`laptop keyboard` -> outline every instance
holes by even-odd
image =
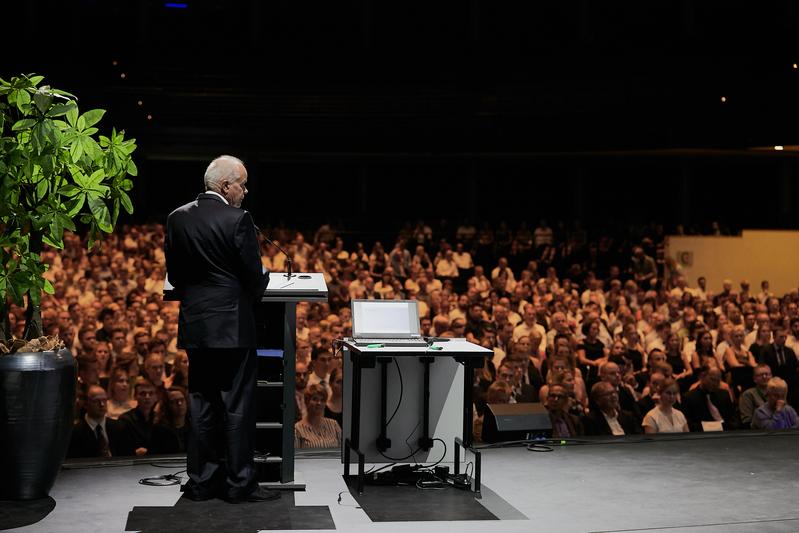
[[[425,347],[429,345],[426,341],[419,339],[397,338],[359,338],[354,340],[355,345],[360,346],[364,346],[372,344],[380,344],[386,346],[390,346]]]

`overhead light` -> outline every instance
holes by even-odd
[[[727,100],[725,96],[722,96],[720,100],[721,100],[722,103],[726,103]]]
[[[781,145],[775,145],[773,150],[780,151],[784,150],[784,147]]]

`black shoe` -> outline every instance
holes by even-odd
[[[281,493],[278,491],[265,489],[261,487],[258,487],[252,492],[242,497],[235,498],[229,497],[224,499],[230,503],[234,503],[261,502],[281,499]]]
[[[200,490],[197,486],[192,483],[188,483],[180,487],[180,491],[183,492],[183,496],[193,501],[206,501],[215,498],[216,494],[212,492]]]

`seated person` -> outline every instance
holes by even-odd
[[[120,426],[118,422],[107,417],[107,398],[105,390],[97,385],[90,385],[87,390],[85,404],[86,415],[73,427],[68,453],[68,457],[110,457],[117,454],[117,447],[119,442]]]
[[[488,387],[485,396],[485,404],[491,404],[502,403],[506,404],[510,403],[513,395],[513,390],[508,381],[498,379]],[[482,431],[484,419],[484,414],[478,415],[476,409],[472,427],[474,440],[477,442],[482,442]]]
[[[787,383],[782,379],[778,377],[773,377],[768,381],[767,388],[767,402],[756,409],[752,420],[751,427],[755,429],[777,430],[786,429],[794,429],[799,428],[799,417],[793,407],[787,404],[786,400],[788,389]]]
[[[632,413],[620,409],[617,389],[610,382],[600,381],[591,386],[591,393],[592,406],[590,411],[583,421],[587,435],[604,435],[621,436],[641,433],[641,427]]]
[[[323,417],[328,396],[327,389],[323,384],[308,384],[304,396],[306,407],[306,414],[294,427],[294,436],[295,448],[330,448],[341,447],[341,428],[335,420]]]
[[[155,418],[155,424],[152,431],[150,452],[165,454],[185,453],[188,430],[186,419],[188,404],[187,392],[181,387],[175,386],[167,390],[167,404],[160,409]]]
[[[688,421],[691,431],[703,431],[703,422],[723,422],[723,430],[738,429],[738,420],[729,393],[720,388],[721,378],[721,372],[718,367],[706,363],[701,368],[699,376],[699,385],[683,397],[683,411]]]
[[[545,400],[545,406],[548,411],[552,425],[552,438],[564,438],[580,436],[584,434],[584,429],[580,418],[574,415],[569,413],[569,405],[571,401],[569,394],[565,387],[560,384],[553,384],[548,387],[548,391]]]
[[[148,453],[154,420],[155,407],[158,401],[156,387],[146,378],[138,376],[134,386],[134,396],[137,402],[137,407],[125,413],[119,417],[119,421],[122,425],[121,433],[122,437],[119,449],[121,455],[133,455],[142,456]]]
[[[620,408],[633,414],[637,420],[641,420],[642,416],[639,410],[635,393],[630,386],[622,382],[622,375],[620,367],[617,363],[610,361],[606,361],[599,366],[599,379],[604,382],[610,383],[616,389],[619,399]]]
[[[655,371],[649,373],[649,382],[644,390],[644,395],[638,400],[639,412],[647,413],[657,406],[661,389],[663,384],[667,378],[663,373]]]
[[[689,431],[687,420],[681,411],[673,407],[679,395],[679,385],[672,379],[666,379],[662,384],[659,390],[659,398],[656,406],[647,413],[644,417],[642,425],[646,434],[661,433],[676,433]]]
[[[108,402],[108,417],[117,420],[119,416],[136,407],[136,402],[130,396],[130,384],[128,372],[125,368],[119,367],[114,367],[111,372],[109,381],[108,390],[109,395]]]
[[[762,363],[756,366],[753,371],[753,376],[754,386],[744,391],[739,400],[739,411],[742,427],[751,427],[755,410],[767,402],[767,385],[772,376],[771,368],[767,365]]]
[[[576,382],[573,374],[571,370],[566,370],[562,372],[548,372],[547,384],[541,387],[539,391],[539,397],[545,399],[547,398],[550,386],[559,385],[564,387],[569,398],[568,407],[568,411],[579,418],[583,416],[589,404],[580,402],[576,394]]]
[[[324,416],[334,420],[341,426],[343,422],[342,404],[343,392],[343,380],[342,369],[337,366],[330,372],[330,386],[332,393],[326,403]]]

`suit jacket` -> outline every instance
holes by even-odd
[[[165,253],[169,281],[176,289],[180,305],[178,345],[183,348],[254,348],[256,344],[256,332],[254,304],[263,293],[268,282],[268,273],[263,274],[255,226],[251,216],[247,211],[225,204],[217,195],[202,193],[195,200],[173,211],[168,217],[165,244]]]
[[[765,350],[763,354],[764,363],[769,365],[774,376],[782,378],[790,385],[796,384],[797,380],[797,357],[793,349],[783,345],[783,352],[785,364],[779,366],[775,344],[771,344]]]
[[[100,445],[95,433],[83,417],[73,428],[68,451],[67,456],[75,458],[96,457],[101,457]],[[121,426],[117,420],[106,418],[106,436],[108,440],[110,449],[112,456],[121,455],[120,451],[121,437]]]
[[[600,409],[595,407],[583,418],[583,423],[586,435],[606,435],[611,436],[612,432],[608,423]],[[641,426],[633,414],[628,411],[623,410],[619,410],[617,417],[620,424],[626,435],[640,434],[642,430]]]
[[[737,429],[739,426],[739,420],[733,404],[727,391],[719,389],[710,393],[699,387],[683,395],[682,410],[688,422],[690,431],[702,431],[702,421],[712,421],[713,419],[707,404],[707,396],[710,395],[712,403],[718,410],[724,421],[724,430]]]
[[[118,446],[119,455],[135,455],[135,450],[140,447],[144,448],[151,449],[151,439],[153,428],[153,413],[151,413],[149,419],[145,419],[138,409],[132,409],[119,416],[118,421],[120,425],[120,436]]]

